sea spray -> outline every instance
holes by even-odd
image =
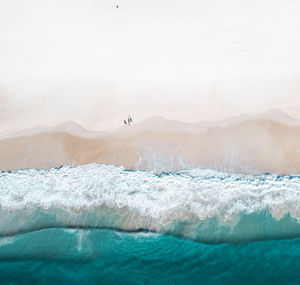
[[[75,167],[65,166],[57,169],[43,170],[30,169],[11,172],[1,172],[0,177],[0,192],[1,196],[0,211],[0,235],[4,237],[32,231],[50,228],[105,228],[131,232],[146,231],[169,234],[180,237],[208,243],[233,242],[243,242],[257,240],[290,238],[300,236],[300,176],[280,176],[268,174],[257,176],[233,174],[206,169],[192,169],[176,172],[157,174],[140,170],[128,171],[121,167],[110,165],[89,164]]]

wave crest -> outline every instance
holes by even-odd
[[[77,167],[65,166],[59,169],[43,170],[25,170],[13,172],[1,172],[0,177],[0,216],[1,220],[0,235],[5,236],[38,229],[53,227],[83,227],[112,228],[125,231],[135,231],[142,230],[165,233],[206,242],[232,242],[300,236],[300,176],[278,176],[269,174],[258,176],[231,174],[204,169],[192,169],[173,173],[157,175],[142,171],[127,171],[118,166],[91,164]]]

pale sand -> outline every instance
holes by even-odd
[[[197,128],[197,124],[190,125],[166,120],[164,130],[160,121],[158,129],[152,128],[150,122],[146,128],[141,124],[135,127],[124,127],[114,133],[92,133],[81,128],[77,131],[75,123],[69,131],[62,127],[37,129],[37,133],[30,131],[19,132],[17,137],[11,135],[0,140],[0,170],[16,170],[26,168],[46,168],[57,167],[67,164],[73,165],[90,163],[94,162],[99,163],[120,165],[128,169],[143,169],[157,172],[178,170],[193,167],[202,167],[216,169],[221,171],[256,174],[261,173],[294,174],[300,174],[300,126],[296,124],[284,125],[274,121],[263,119],[243,121],[223,127],[217,127]]]

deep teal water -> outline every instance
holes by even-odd
[[[65,166],[57,169],[43,170],[30,169],[11,172],[0,172],[0,284],[134,284],[205,284],[272,284],[300,284],[300,176],[278,176],[274,174],[252,175],[233,174],[198,168],[158,175],[141,170],[127,171],[123,168],[111,165],[90,164],[75,167]]]
[[[0,284],[182,284],[300,284],[300,239],[291,239],[260,241],[248,243],[240,243],[206,244],[182,239],[166,235],[146,233],[129,233],[110,230],[93,229],[89,230],[75,229],[68,230],[52,228],[0,239]]]

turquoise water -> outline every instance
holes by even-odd
[[[43,170],[30,169],[11,172],[0,172],[0,284],[274,284],[300,284],[300,176],[254,175],[229,174],[206,169],[192,169],[158,175],[144,171],[127,171],[122,168],[111,165],[90,164],[76,167],[65,166],[57,169]]]
[[[136,233],[132,234],[110,230],[77,230],[49,229],[29,233],[1,241],[0,253],[1,259],[0,268],[1,284],[300,284],[300,239],[274,240],[237,244],[226,243],[215,245],[211,245],[180,239],[172,236],[146,233]]]

